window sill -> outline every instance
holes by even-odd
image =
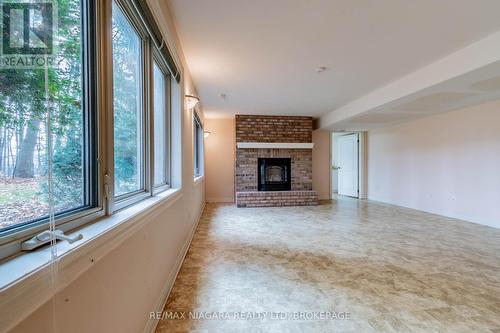
[[[74,234],[82,233],[83,239],[72,244],[65,242],[58,242],[57,247],[58,258],[57,273],[57,285],[54,290],[51,281],[52,268],[51,261],[51,250],[48,245],[32,252],[27,252],[1,264],[0,265],[0,305],[2,309],[0,316],[0,331],[8,331],[40,306],[50,299],[54,291],[60,291],[88,269],[96,262],[119,245],[145,224],[149,222],[148,216],[155,212],[154,208],[161,204],[169,206],[181,198],[183,193],[181,189],[169,189],[112,215],[103,218],[78,230]]]

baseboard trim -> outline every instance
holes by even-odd
[[[447,218],[458,220],[463,222],[475,224],[480,226],[489,227],[497,229],[500,229],[500,226],[495,224],[490,223],[487,221],[481,221],[469,216],[457,215],[450,212],[435,210],[426,210],[422,208],[406,205],[402,203],[390,200],[385,200],[367,197],[365,200],[394,206],[399,207],[410,209],[421,212]]]
[[[330,200],[331,198],[330,193],[326,192],[322,192],[324,193],[318,193],[318,199],[321,200]]]
[[[220,197],[208,198],[207,197],[206,202],[211,203],[234,203],[235,201],[234,197],[230,196],[232,197]]]
[[[189,236],[186,240],[177,258],[175,270],[173,276],[170,276],[162,291],[155,307],[152,312],[162,312],[165,306],[179,272],[181,268],[186,255],[192,242],[194,235],[196,231],[202,215],[205,208],[205,204],[204,202],[194,224]],[[144,329],[144,333],[154,333],[158,324],[159,320],[153,319],[149,319]]]

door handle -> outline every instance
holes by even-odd
[[[337,170],[341,169],[341,167],[339,166],[332,166],[332,169]]]

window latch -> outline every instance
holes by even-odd
[[[65,236],[62,230],[55,230],[53,231],[47,230],[43,232],[24,242],[21,245],[22,250],[29,251],[48,243],[54,238],[57,240],[61,240],[66,241],[71,244],[79,240],[83,239],[83,235],[79,234],[73,237]]]
[[[105,174],[104,177],[104,197],[107,199],[109,199],[112,195],[110,188],[110,186],[111,180],[109,175],[107,174]]]

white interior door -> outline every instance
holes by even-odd
[[[337,194],[338,194],[338,167],[337,169],[338,161],[338,147],[337,149],[338,141],[338,133],[331,133],[331,149],[332,149],[331,153],[332,159],[331,164],[332,162],[331,168],[332,172],[331,179],[332,184],[331,185],[332,193],[332,197]]]
[[[359,167],[358,155],[358,134],[347,134],[338,137],[338,194],[354,197],[359,197],[358,189],[359,175],[358,169]]]

